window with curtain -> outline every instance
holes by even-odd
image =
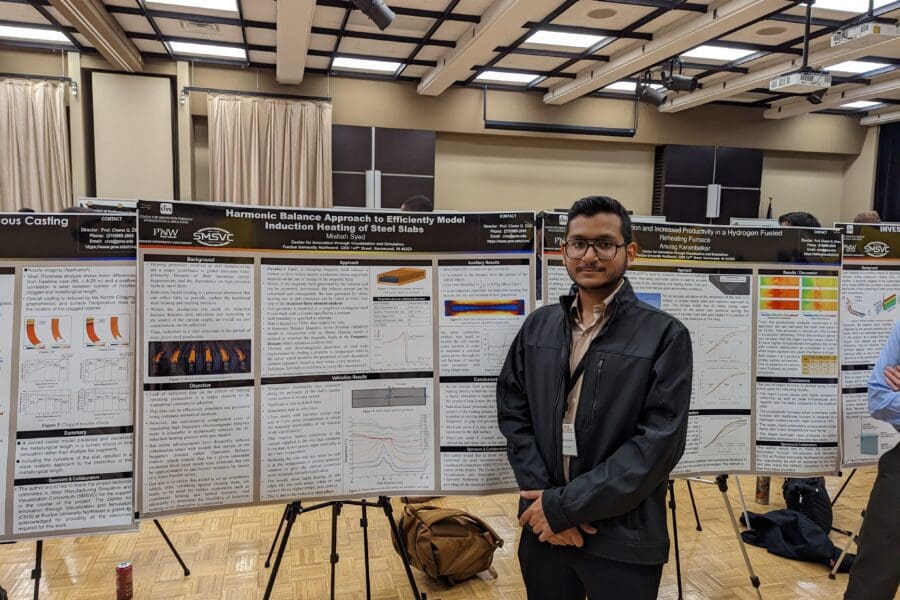
[[[0,210],[13,211],[26,206],[38,211],[58,211],[72,204],[68,131],[65,101],[66,84],[59,82],[13,79],[0,79]]]
[[[331,146],[332,104],[324,102],[209,94],[208,101],[210,200],[263,205],[310,207],[330,207],[332,203],[332,151]]]

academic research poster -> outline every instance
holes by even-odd
[[[142,284],[139,369],[141,381],[140,512],[144,516],[294,499],[408,494],[487,493],[516,487],[496,420],[495,385],[510,342],[533,306],[534,218],[533,213],[406,213],[382,211],[317,210],[141,201],[139,264]]]
[[[133,470],[134,393],[135,239],[135,215],[9,213],[0,215],[0,460],[4,466],[0,539],[24,539],[126,530],[134,527]]]

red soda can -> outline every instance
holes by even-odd
[[[116,600],[131,600],[133,597],[133,571],[131,562],[126,561],[118,564],[116,568]]]

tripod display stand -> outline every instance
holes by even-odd
[[[42,576],[42,562],[43,540],[36,540],[35,559],[35,567],[31,573],[31,577],[34,581],[34,587],[33,596],[34,600],[39,600],[39,590],[40,580]],[[158,519],[153,519],[153,522],[172,553],[180,565],[185,576],[190,576],[190,571],[164,529]]]
[[[756,591],[757,597],[762,600],[759,578],[755,574],[735,517],[734,511],[727,493],[728,488],[727,481],[728,475],[718,475],[714,481],[693,478],[693,480],[705,483],[716,484],[722,494],[742,555],[751,583]],[[678,536],[674,480],[670,479],[668,483],[669,501],[668,505],[671,511],[678,595],[678,600],[683,600],[683,585],[681,571],[680,549]],[[696,531],[702,531],[699,515],[689,479],[687,483],[696,522]],[[749,520],[748,513],[739,482],[735,476],[740,494],[742,508],[749,527]]]
[[[405,544],[393,515],[393,509],[388,496],[379,496],[377,502],[373,503],[364,500],[342,500],[325,502],[308,507],[303,507],[301,501],[297,500],[286,505],[265,564],[266,568],[270,566],[272,555],[277,544],[278,548],[263,598],[267,600],[270,598],[290,535],[297,517],[304,513],[331,508],[331,513],[330,598],[334,600],[336,591],[335,581],[336,577],[336,565],[339,561],[337,550],[337,521],[344,505],[359,506],[361,510],[360,526],[363,530],[363,550],[364,554],[366,598],[371,598],[368,538],[368,524],[367,509],[370,507],[382,509],[390,526],[392,538],[401,550],[400,554],[413,596],[414,600],[426,600],[426,594],[419,592],[405,549]],[[280,544],[277,543],[280,535]]]

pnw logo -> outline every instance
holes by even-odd
[[[229,245],[233,240],[233,234],[226,230],[216,227],[208,227],[196,231],[193,235],[193,239],[200,244],[207,246],[218,247]]]
[[[890,251],[890,247],[884,242],[878,241],[874,241],[865,245],[864,250],[865,254],[871,257],[878,258],[886,256]]]

